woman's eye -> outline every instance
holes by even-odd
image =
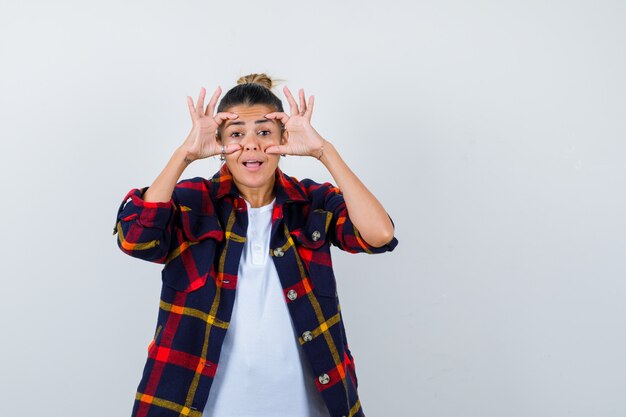
[[[230,137],[236,137],[234,138],[241,137],[238,135],[241,135],[241,132],[232,132],[230,135]]]
[[[268,130],[263,130],[259,132],[262,136],[266,136],[270,134],[271,132]]]

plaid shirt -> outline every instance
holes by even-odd
[[[223,341],[231,319],[237,285],[237,274],[248,225],[247,208],[225,163],[212,179],[197,177],[179,181],[169,202],[146,202],[141,198],[148,187],[132,188],[120,204],[113,234],[117,234],[117,244],[124,254],[163,265],[160,303],[154,336],[147,349],[147,359],[135,397],[132,417],[201,417],[216,371]],[[357,390],[358,384],[354,360],[348,346],[331,260],[330,243],[348,252],[380,253],[393,250],[397,243],[396,238],[383,247],[373,247],[365,242],[351,222],[340,190],[329,183],[320,184],[308,179],[300,181],[283,173],[277,167],[270,244],[270,255],[276,267],[290,315],[297,333],[297,338],[316,376],[315,383],[332,417],[364,416]],[[284,398],[287,408],[291,399]]]

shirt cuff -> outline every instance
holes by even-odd
[[[172,213],[175,208],[175,204],[172,198],[167,202],[148,202],[143,200],[143,196],[145,192],[149,187],[144,187],[140,188],[134,188],[129,191],[124,198],[118,210],[117,220],[126,221],[137,220],[143,227],[151,227],[165,229],[169,223]]]

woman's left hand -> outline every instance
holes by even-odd
[[[278,154],[308,156],[318,157],[321,153],[325,141],[314,128],[310,124],[314,103],[314,96],[311,94],[307,105],[303,88],[299,90],[300,108],[288,88],[286,86],[282,89],[289,103],[291,115],[281,112],[273,112],[264,116],[269,119],[278,119],[285,127],[287,133],[285,142],[281,145],[270,146],[266,149],[266,153],[271,154]]]

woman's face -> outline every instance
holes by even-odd
[[[227,165],[238,187],[259,188],[273,184],[274,175],[280,156],[264,153],[267,147],[281,144],[281,125],[279,121],[266,119],[264,115],[276,111],[271,106],[257,104],[252,106],[242,105],[234,106],[225,110],[238,114],[239,118],[226,120],[220,130],[220,137],[223,145],[234,144],[241,144],[241,150],[225,156]]]

